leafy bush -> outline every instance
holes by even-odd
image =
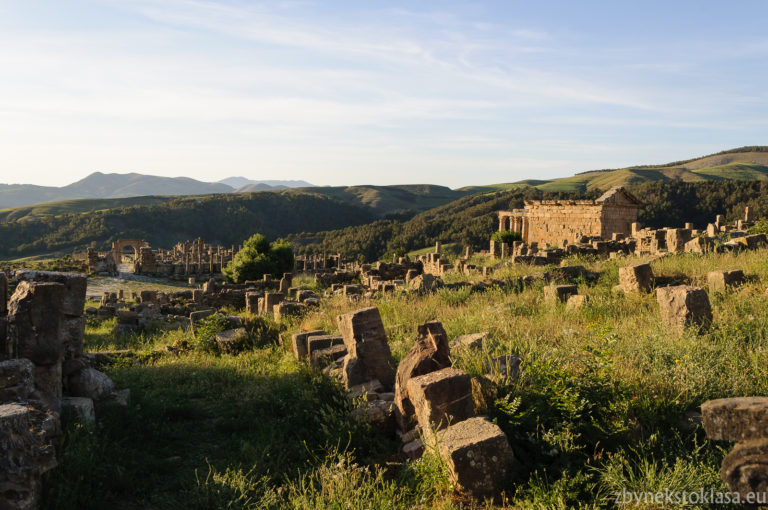
[[[491,240],[500,243],[506,243],[510,245],[515,241],[522,241],[522,237],[521,233],[508,230],[494,232],[491,236]]]
[[[294,257],[291,245],[281,239],[270,244],[266,237],[260,234],[254,234],[243,244],[243,249],[238,252],[233,259],[222,272],[228,280],[237,283],[241,283],[247,280],[257,280],[262,278],[264,274],[278,275],[292,270],[294,265]]]

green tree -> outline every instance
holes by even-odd
[[[227,280],[237,283],[241,283],[247,280],[259,280],[266,274],[278,276],[285,272],[293,271],[294,264],[294,258],[292,246],[282,239],[270,244],[266,237],[260,234],[255,234],[244,242],[242,250],[237,253],[234,258],[222,271]]]

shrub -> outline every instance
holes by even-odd
[[[292,271],[294,264],[294,257],[291,245],[282,239],[270,244],[266,237],[260,234],[255,234],[244,242],[243,249],[236,254],[234,258],[222,271],[227,280],[237,283],[241,283],[247,280],[259,280],[266,274],[277,276],[285,272]]]
[[[506,243],[511,245],[515,241],[522,241],[522,237],[521,233],[508,230],[494,232],[491,236],[491,240],[500,243]]]

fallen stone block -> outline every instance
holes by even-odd
[[[223,331],[216,334],[216,342],[219,349],[222,353],[229,354],[236,354],[245,349],[249,341],[249,336],[245,328],[237,328]]]
[[[339,316],[337,320],[348,354],[345,358],[343,370],[345,387],[350,387],[377,378],[385,387],[389,388],[393,386],[395,378],[394,363],[378,308],[372,307]]]
[[[760,439],[768,439],[768,397],[737,397],[711,400],[702,404],[701,408],[704,428],[709,439],[719,441],[742,441]]]
[[[400,363],[397,370],[395,388],[395,401],[397,408],[397,419],[401,430],[410,430],[416,423],[415,410],[410,400],[408,392],[408,382],[414,377],[427,374],[451,366],[450,352],[446,334],[441,323],[436,321],[432,321],[419,326],[417,338],[413,346]]]
[[[625,293],[642,292],[646,292],[650,291],[651,286],[653,279],[653,273],[650,264],[639,264],[619,268],[619,279],[621,288]]]
[[[38,282],[52,282],[64,285],[61,304],[61,311],[66,315],[75,317],[83,315],[86,298],[87,278],[85,274],[62,272],[26,270],[18,270],[15,276],[17,281]]]
[[[483,343],[490,337],[489,332],[483,332],[479,333],[475,333],[462,335],[451,341],[450,346],[453,349],[469,349],[473,350],[482,348]]]
[[[115,388],[114,382],[104,373],[92,368],[85,368],[69,376],[67,387],[71,396],[80,397],[86,397],[97,401],[109,395]]]
[[[321,369],[332,364],[347,355],[346,347],[342,344],[338,344],[329,347],[315,350],[310,353],[310,364],[317,369]]]
[[[569,296],[577,294],[578,290],[577,285],[551,285],[544,287],[545,302],[553,303],[566,302]]]
[[[476,498],[493,498],[498,492],[514,459],[513,452],[505,435],[501,429],[484,417],[474,417],[456,423],[437,433],[437,447],[440,457],[445,461],[453,483]]]
[[[693,327],[699,332],[705,332],[712,323],[712,312],[710,303],[707,293],[702,289],[690,286],[680,285],[681,286],[661,287],[656,289],[657,301],[659,305],[662,321],[669,327],[680,333],[687,327]]]
[[[589,296],[576,294],[578,295],[570,295],[566,304],[566,312],[575,312],[581,309],[586,307],[589,303]]]
[[[322,330],[315,330],[311,331],[303,331],[293,334],[291,338],[291,342],[292,350],[296,359],[301,360],[307,359],[309,354],[307,341],[310,336],[317,336],[326,335],[326,332]]]
[[[85,397],[62,397],[62,410],[61,417],[64,424],[75,422],[86,424],[94,424],[96,420],[93,399]]]
[[[750,501],[749,498],[763,506],[768,502],[768,439],[762,439],[750,440],[738,443],[734,448],[723,460],[721,467],[721,477],[731,492],[737,493],[741,496],[743,501]]]
[[[278,321],[285,317],[294,317],[300,315],[306,311],[306,305],[297,302],[283,301],[272,307],[275,320]]]
[[[430,428],[439,429],[466,419],[474,415],[474,404],[472,396],[472,386],[470,376],[464,371],[450,367],[412,378],[407,382],[408,396],[413,406],[418,423],[424,428]]]
[[[745,281],[745,276],[742,270],[720,270],[709,272],[707,276],[708,287],[711,292],[723,292],[727,290],[727,288],[737,286],[743,284]]]

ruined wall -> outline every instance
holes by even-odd
[[[622,234],[629,237],[632,233],[631,224],[637,221],[639,207],[626,206],[615,204],[604,204],[602,211],[602,225],[601,236],[603,240],[611,240],[614,234]]]
[[[526,212],[528,223],[527,243],[535,242],[542,246],[550,245],[557,246],[562,246],[564,241],[573,242],[577,235],[596,236],[603,236],[603,205],[590,201],[543,201],[526,203]]]

